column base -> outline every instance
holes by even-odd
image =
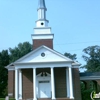
[[[52,100],[56,100],[56,98],[52,98]]]
[[[74,99],[74,97],[69,97],[70,99]]]
[[[37,98],[33,98],[33,100],[37,100]]]
[[[20,100],[22,100],[21,96],[19,99]]]

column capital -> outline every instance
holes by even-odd
[[[53,68],[55,67],[51,67],[49,68]]]
[[[15,70],[18,70],[20,68],[16,68],[15,66]]]
[[[36,69],[36,67],[33,67],[31,68]]]

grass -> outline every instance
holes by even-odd
[[[9,100],[16,100],[13,98],[9,98]],[[5,98],[0,98],[0,100],[5,100]]]

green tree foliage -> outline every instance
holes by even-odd
[[[6,94],[5,89],[6,91],[7,86],[7,82],[8,76],[7,77],[8,72],[6,68],[4,67],[7,66],[9,63],[9,58],[8,51],[6,50],[2,50],[4,51],[0,52],[0,97],[4,97]]]
[[[25,42],[23,43],[19,43],[18,46],[12,49],[13,48],[9,48],[9,55],[7,50],[2,50],[4,51],[0,52],[0,97],[5,97],[7,95],[6,92],[7,85],[8,75],[7,77],[8,73],[8,72],[6,68],[4,67],[6,66],[10,63],[13,62],[23,56],[31,51],[32,51],[32,46],[29,42]]]
[[[32,51],[32,46],[29,42],[25,42],[23,43],[19,43],[18,46],[12,49],[13,48],[9,48],[10,56],[9,54],[10,58],[10,62],[14,62],[16,60],[20,58],[31,51]]]
[[[91,97],[90,96],[93,91],[97,91],[96,85],[95,81],[89,81],[88,85],[89,83],[89,87],[87,89],[86,84],[86,83],[81,81],[81,90],[82,100],[91,100]]]
[[[69,53],[64,53],[65,56],[73,60],[76,60],[78,58],[76,56],[78,55],[74,54],[73,55]]]
[[[94,45],[96,46],[90,46],[84,49],[83,52],[86,54],[82,56],[85,61],[86,61],[86,65],[84,66],[83,67],[87,69],[88,72],[95,72],[100,71],[100,46]]]
[[[81,94],[82,92],[82,100],[91,100],[91,96],[90,98],[91,92],[94,90],[90,88],[90,89],[82,91]]]
[[[90,46],[86,48],[83,50],[84,54],[83,56],[82,56],[85,61],[86,61],[86,65],[85,65],[82,67],[87,69],[87,72],[96,72],[100,71],[100,46],[96,45],[94,46]],[[81,85],[81,90],[82,96],[82,100],[91,100],[90,97],[90,95],[92,91],[96,91],[96,87],[91,87],[88,89],[82,90],[82,83]]]

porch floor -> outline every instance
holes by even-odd
[[[73,100],[75,99],[65,98],[57,98],[54,100]],[[53,100],[50,98],[37,98],[37,100]],[[24,100],[34,100],[32,98],[30,99],[21,99]]]

